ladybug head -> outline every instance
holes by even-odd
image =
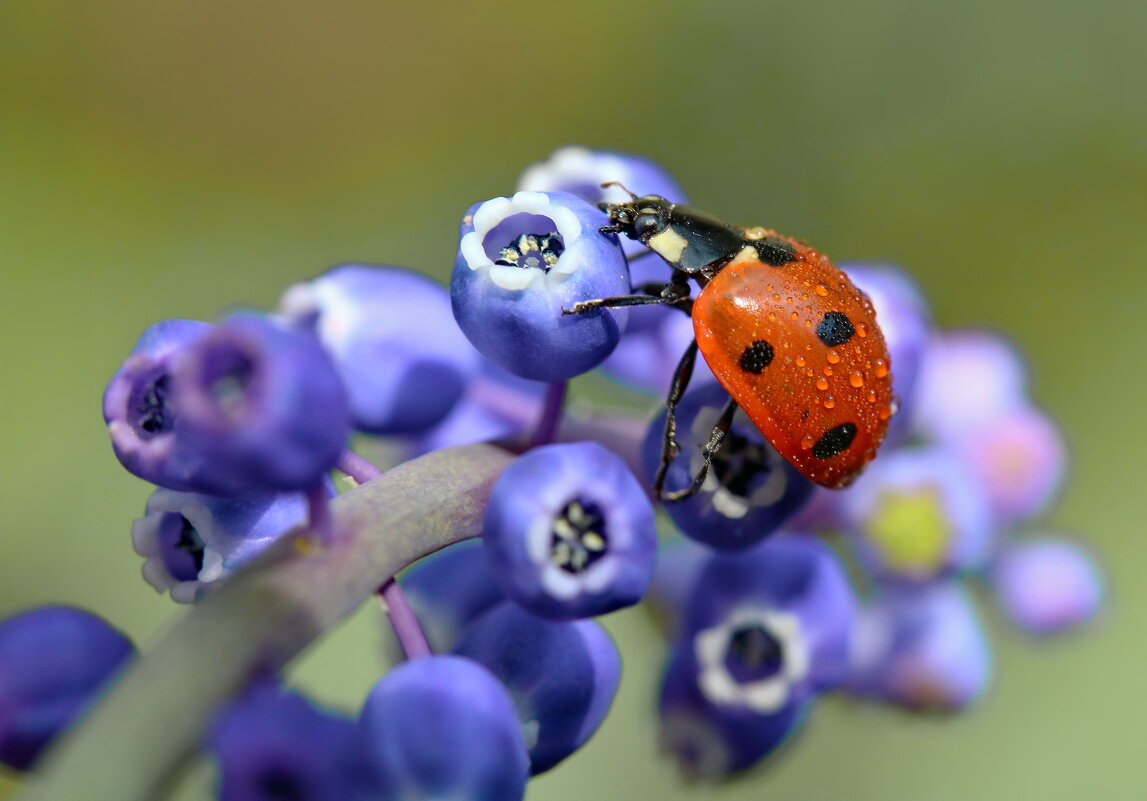
[[[673,204],[663,197],[652,195],[633,199],[622,203],[598,203],[598,208],[609,215],[610,224],[599,229],[603,233],[621,233],[632,239],[645,243],[653,236],[666,230],[669,224]]]

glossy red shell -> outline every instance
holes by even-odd
[[[777,237],[795,248],[796,258],[781,266],[769,266],[749,248],[720,270],[696,297],[692,314],[699,350],[715,375],[777,451],[813,482],[832,488],[847,487],[874,456],[885,435],[894,407],[888,350],[869,299],[821,253],[767,229],[749,229],[746,238]],[[845,316],[855,331],[839,345],[827,345],[816,332],[828,313]],[[758,372],[741,365],[746,349],[761,341],[772,349],[771,361]],[[823,439],[834,429],[854,427],[856,432],[847,447],[826,457]]]

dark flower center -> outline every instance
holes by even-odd
[[[205,544],[195,527],[186,517],[177,513],[165,513],[161,526],[159,536],[162,558],[165,566],[172,577],[180,581],[194,581],[202,569],[204,560]]]
[[[494,264],[519,267],[524,269],[535,268],[547,271],[555,265],[564,250],[564,242],[557,232],[548,234],[526,233],[518,236],[499,251],[499,257]]]
[[[600,508],[595,504],[575,498],[567,504],[553,523],[550,560],[563,570],[572,574],[581,574],[606,555],[608,544],[604,526],[605,520]]]
[[[748,497],[752,492],[754,479],[769,472],[768,452],[767,447],[763,442],[751,440],[739,434],[734,430],[730,430],[726,435],[721,448],[713,457],[712,471],[722,486],[732,494],[742,497]]]
[[[149,439],[171,428],[174,421],[174,415],[169,403],[170,387],[170,376],[166,373],[161,373],[148,384],[136,404],[136,431],[142,439]]]
[[[742,684],[769,678],[779,673],[783,667],[784,657],[781,643],[762,625],[758,623],[740,626],[731,633],[725,658],[725,666],[731,676],[737,681]]]
[[[309,797],[306,788],[296,775],[285,768],[277,767],[265,771],[259,774],[255,782],[258,792],[258,798],[268,801],[305,801]]]

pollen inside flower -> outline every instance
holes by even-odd
[[[921,570],[927,572],[933,571],[942,563],[951,538],[951,525],[945,515],[943,501],[938,491],[929,487],[923,487],[913,491],[885,492],[867,527],[871,540],[881,552],[884,560],[891,569],[910,572]]]
[[[725,660],[725,667],[733,678],[741,684],[768,678],[777,674],[783,669],[784,659],[781,643],[760,622],[737,627],[730,634]]]
[[[597,504],[578,499],[568,502],[561,513],[554,521],[552,528],[550,560],[557,566],[570,574],[582,574],[606,555],[608,543],[605,531],[605,518]]]
[[[564,245],[560,235],[555,232],[547,234],[523,234],[501,249],[495,264],[519,267],[525,269],[535,268],[547,271],[555,266],[564,249]]]

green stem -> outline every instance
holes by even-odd
[[[153,801],[162,797],[194,752],[217,706],[242,689],[253,675],[281,669],[304,647],[349,614],[406,565],[449,544],[480,534],[482,517],[492,483],[514,456],[491,445],[471,445],[431,454],[404,464],[333,501],[334,533],[330,543],[317,543],[304,528],[294,532],[176,621],[166,634],[120,678],[99,705],[47,755],[16,801],[57,801],[82,798],[88,801]]]

